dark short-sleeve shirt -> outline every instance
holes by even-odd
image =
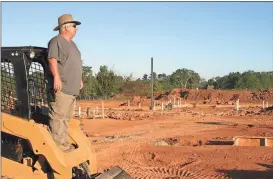
[[[80,89],[80,82],[82,78],[82,67],[81,54],[75,43],[71,40],[71,41],[66,40],[63,36],[59,34],[51,39],[48,44],[48,59],[53,58],[57,60],[58,64],[58,68],[62,83],[62,92],[63,92],[70,95],[79,95]]]

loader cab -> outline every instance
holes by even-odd
[[[48,92],[51,88],[52,85],[51,74],[49,70],[47,58],[47,49],[40,47],[22,46],[24,47],[2,47],[1,50],[1,112],[9,113],[10,114],[21,117],[26,120],[34,119],[38,123],[48,124]]]

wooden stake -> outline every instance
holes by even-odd
[[[95,119],[95,109],[92,110],[93,115],[93,119]]]
[[[90,116],[90,107],[88,105],[87,108],[86,113],[88,119]]]

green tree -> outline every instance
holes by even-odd
[[[215,81],[216,82],[215,78],[212,78],[208,80],[208,85],[214,85]]]
[[[173,87],[177,88],[181,88],[186,87],[187,89],[187,87],[195,85],[198,86],[200,82],[201,78],[198,73],[194,72],[194,71],[183,68],[184,69],[178,69],[174,72],[172,73],[170,77],[170,81]]]
[[[202,89],[206,89],[208,85],[208,82],[203,78],[201,78],[199,88]]]
[[[156,72],[153,72],[153,80],[157,80],[157,76]],[[151,79],[151,73],[148,78],[150,81]]]
[[[115,94],[120,92],[121,89],[125,82],[124,78],[122,76],[118,76],[116,74],[114,77],[115,80],[113,81],[115,82],[114,85],[114,90],[113,91]]]
[[[96,77],[98,83],[97,90],[99,95],[105,96],[109,96],[113,95],[114,91],[114,86],[116,82],[116,80],[114,72],[112,70],[108,70],[108,67],[104,65],[100,67],[100,71],[98,73]]]
[[[241,78],[240,78],[235,86],[235,88],[244,89],[262,89],[262,86],[259,79],[256,74],[252,71],[248,71],[243,73]]]
[[[146,74],[144,74],[142,80],[148,80],[148,75]]]
[[[151,91],[151,86],[149,81],[133,81],[127,80],[124,84],[122,88],[121,87],[121,91],[123,94],[130,95],[134,95],[145,96],[150,95]]]
[[[242,75],[238,72],[233,72],[228,75],[228,79],[227,80],[225,85],[224,83],[224,88],[227,89],[234,89],[236,85],[236,84],[239,80],[241,76]]]
[[[154,83],[154,92],[161,93],[165,92],[164,91],[164,85],[163,87],[164,83],[159,82],[161,81],[156,80]]]
[[[81,89],[80,93],[80,97],[82,98],[92,96],[96,96],[97,94],[97,88],[98,84],[96,78],[93,76],[92,67],[88,66],[83,66],[82,80],[83,80],[84,85],[83,89]]]
[[[259,74],[260,82],[264,90],[265,89],[273,87],[273,77],[272,73],[264,72],[263,72]]]
[[[166,80],[167,76],[165,73],[161,73],[163,74],[158,74],[158,80],[159,80],[161,81]]]

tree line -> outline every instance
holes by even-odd
[[[273,88],[273,71],[269,72],[264,72],[246,71],[242,73],[238,72],[232,72],[227,75],[221,77],[217,76],[207,80],[203,78],[196,72],[190,69],[182,68],[183,69],[178,69],[169,75],[162,73],[157,74],[156,72],[153,73],[154,89],[154,93],[161,94],[169,91],[174,88],[201,89],[209,89],[207,88],[216,89],[246,89],[253,90]],[[83,71],[82,78],[84,83],[84,87],[80,93],[79,98],[108,98],[120,93],[130,95],[151,96],[151,74],[144,74],[142,78],[134,79],[133,80],[132,75],[126,76],[121,76],[108,68],[107,66],[103,65],[100,68],[97,74],[93,73],[92,67],[88,66],[83,66]],[[2,81],[10,81],[5,86],[1,83],[2,92],[5,90],[12,89],[11,85],[14,83],[14,77],[10,75],[6,70],[2,70]],[[37,79],[37,84],[42,84],[41,80],[43,75],[38,72],[35,72],[29,77],[35,81]]]
[[[154,93],[164,93],[174,88],[201,89],[247,89],[252,90],[272,88],[273,86],[273,72],[262,72],[246,71],[242,73],[238,72],[232,72],[227,75],[220,77],[219,76],[206,80],[203,78],[196,72],[190,69],[182,68],[183,69],[178,69],[169,75],[162,73],[157,74],[156,72],[153,73],[154,89]],[[80,98],[91,97],[99,97],[97,96],[111,97],[115,95],[120,93],[130,95],[137,95],[144,96],[151,95],[151,74],[144,74],[142,78],[139,78],[135,80],[132,77],[132,75],[128,76],[123,76],[117,75],[114,71],[109,69],[107,66],[104,65],[100,67],[98,74],[93,74],[92,67],[86,66],[83,67],[83,77],[84,87],[80,93]]]

